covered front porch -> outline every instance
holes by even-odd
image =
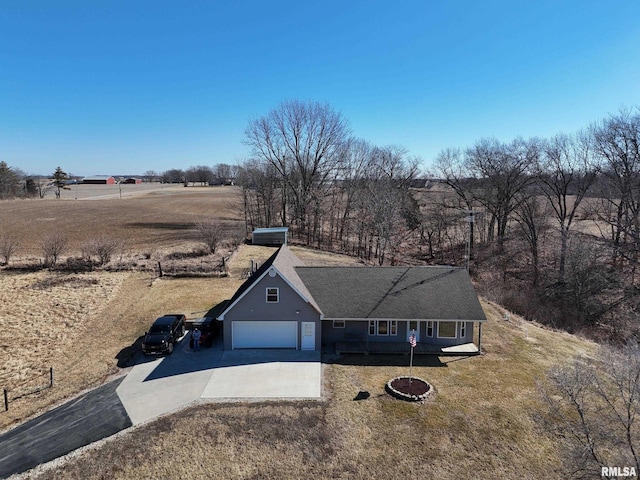
[[[411,348],[407,342],[385,342],[363,341],[337,341],[335,344],[335,353],[339,355],[347,353],[366,354],[410,354]],[[451,346],[443,346],[424,343],[418,343],[414,349],[414,355],[462,356],[468,356],[479,355],[481,352],[477,345],[473,343],[468,343]]]

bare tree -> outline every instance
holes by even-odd
[[[478,179],[473,177],[467,166],[465,158],[460,149],[454,149],[450,148],[443,151],[436,157],[435,165],[435,169],[430,175],[449,186],[459,198],[462,203],[462,207],[466,210],[467,215],[473,216],[478,203],[477,199],[481,191]],[[475,222],[469,222],[469,258],[473,258],[475,242]],[[447,201],[443,206],[450,209],[453,205],[446,197],[442,199]]]
[[[561,242],[559,268],[559,281],[563,283],[565,275],[565,266],[570,229],[581,204],[595,180],[597,170],[591,155],[589,138],[583,133],[575,136],[559,135],[544,143],[543,152],[539,164],[537,176],[541,190],[551,205],[559,226]]]
[[[406,150],[396,147],[373,148],[371,159],[367,168],[366,180],[364,186],[366,193],[364,197],[366,211],[376,243],[369,248],[374,247],[376,256],[380,265],[384,263],[387,251],[396,251],[403,236],[407,234],[407,229],[417,228],[418,224],[419,209],[410,194],[409,188],[412,180],[415,176],[418,168],[417,159],[406,159]],[[415,214],[416,222],[412,225],[409,218]]]
[[[0,257],[2,257],[4,264],[8,265],[12,256],[15,254],[19,247],[19,243],[12,237],[8,233],[4,233],[0,235]]]
[[[67,237],[61,231],[54,231],[42,239],[40,243],[41,250],[44,258],[44,266],[55,266],[59,259],[66,249],[68,241]]]
[[[518,194],[526,188],[532,181],[532,172],[537,161],[539,153],[539,143],[536,139],[527,141],[519,138],[508,144],[502,144],[494,139],[485,139],[477,142],[473,148],[467,150],[465,163],[470,174],[476,178],[482,180],[482,192],[477,198],[491,214],[492,218],[489,234],[491,240],[495,226],[499,248],[503,248],[510,217],[517,205]]]
[[[160,177],[163,183],[186,183],[186,175],[184,171],[180,169],[171,169],[162,173]]]
[[[203,221],[195,224],[198,239],[207,246],[211,254],[214,254],[224,238],[224,226],[220,223],[216,223],[208,221]]]
[[[235,180],[233,170],[231,165],[225,163],[221,163],[214,166],[213,171],[220,184],[225,185],[232,184]]]
[[[598,220],[606,222],[609,226],[609,235],[613,252],[612,258],[614,265],[621,267],[624,259],[636,265],[640,248],[640,109],[634,111],[624,110],[591,127],[594,152],[599,158],[604,179],[599,185],[602,207],[598,213]]]
[[[202,186],[213,183],[215,177],[214,173],[210,167],[201,165],[189,168],[186,173],[186,181],[197,182],[201,184]]]
[[[601,347],[596,360],[576,359],[568,365],[553,368],[548,375],[550,385],[542,390],[549,409],[548,425],[557,433],[558,439],[567,457],[564,463],[568,470],[567,474],[574,478],[601,478],[601,467],[620,466],[632,467],[640,473],[640,348],[635,341],[620,350],[610,347]]]
[[[548,202],[534,194],[536,192],[524,191],[519,194],[520,197],[517,201],[517,207],[514,212],[515,217],[520,229],[520,231],[528,246],[531,254],[532,268],[532,285],[537,287],[539,278],[539,263],[541,238],[549,227],[548,220],[550,213],[550,208]]]
[[[281,177],[286,187],[286,200],[282,206],[291,205],[293,211],[291,217],[297,225],[301,235],[306,234],[309,243],[309,216],[316,189],[323,187],[343,158],[339,153],[348,133],[347,121],[328,105],[315,102],[288,101],[281,104],[266,115],[256,120],[251,121],[245,131],[245,143],[252,148],[254,158],[261,160],[272,165]],[[286,210],[282,217],[287,218]]]
[[[250,160],[244,163],[237,176],[237,182],[240,187],[244,209],[246,233],[256,227],[269,227],[279,223],[284,226],[287,222],[281,217],[279,222],[277,214],[282,196],[281,187],[283,183],[272,165],[261,163],[254,160]]]
[[[155,182],[158,176],[157,172],[153,170],[149,170],[145,172],[144,175],[149,183]]]

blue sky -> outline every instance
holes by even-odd
[[[243,161],[250,154],[242,139],[249,120],[265,114],[285,99],[325,101],[347,118],[353,134],[377,145],[400,145],[423,160],[425,168],[443,148],[466,147],[486,136],[504,141],[576,131],[625,107],[640,106],[640,4],[637,0],[605,1],[374,1],[204,1],[0,0],[0,160],[31,174],[48,174],[58,166],[75,175],[109,174],[141,174],[146,171]]]

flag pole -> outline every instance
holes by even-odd
[[[416,341],[415,330],[412,330],[412,332],[409,338],[409,342],[411,347],[410,360],[409,386],[412,382],[412,369],[413,357],[414,349],[417,343]]]
[[[414,348],[412,345],[411,349],[410,362],[410,368],[409,381],[410,386],[412,382],[412,371],[413,353]]]

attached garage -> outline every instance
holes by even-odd
[[[294,321],[232,321],[232,349],[255,348],[285,348],[298,349],[298,322]]]

